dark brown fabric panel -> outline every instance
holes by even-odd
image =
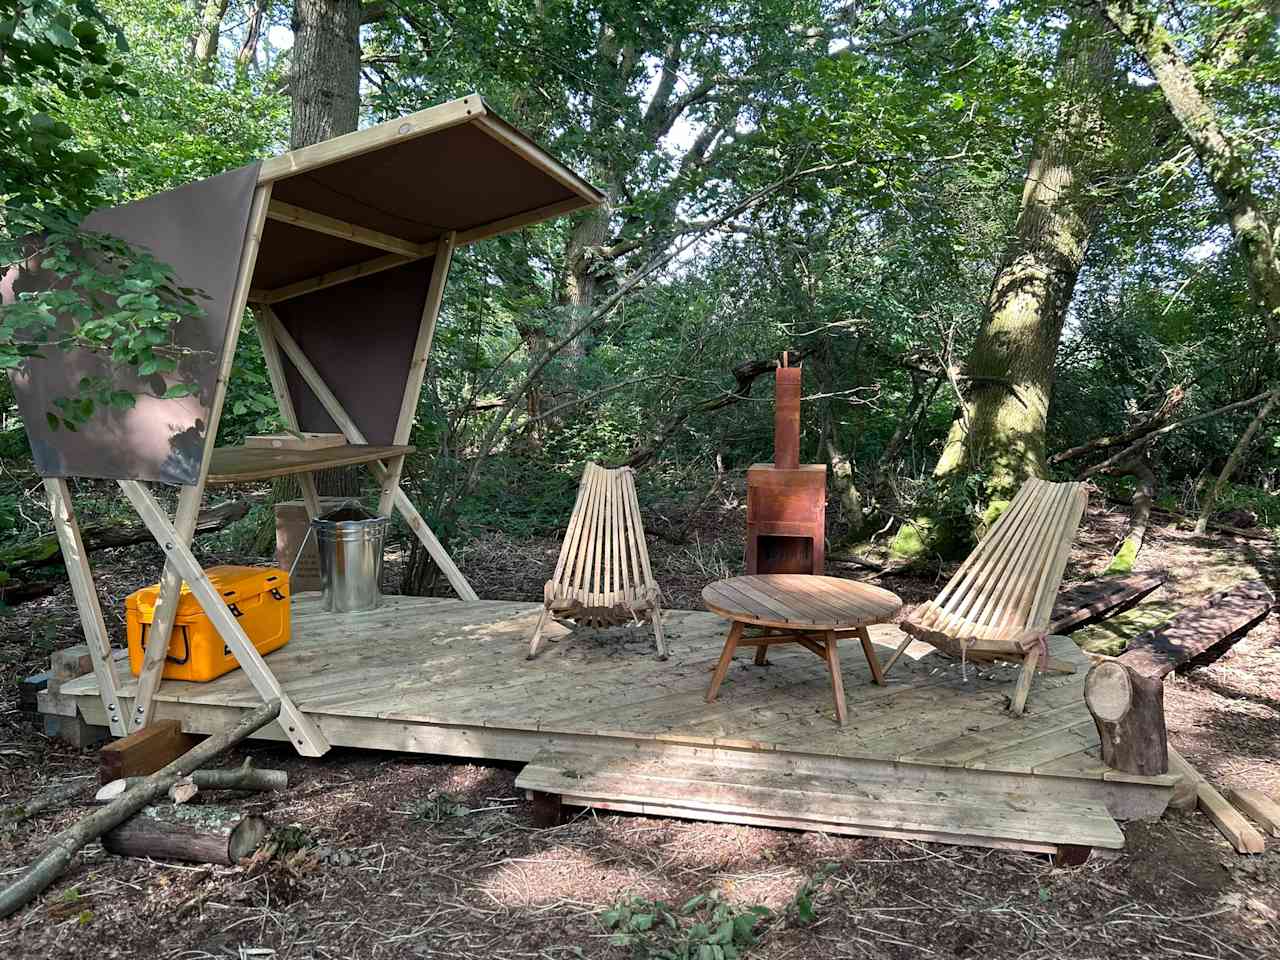
[[[386,251],[286,223],[269,219],[264,231],[261,249],[251,286],[256,290],[272,290],[298,281],[310,279],[343,267],[387,255]]]
[[[275,312],[334,394],[371,444],[392,444],[434,260],[430,258],[273,305]],[[337,426],[286,358],[286,377],[302,431],[337,432]]]
[[[192,351],[168,380],[195,383],[197,394],[180,399],[160,400],[169,383],[160,375],[141,379],[114,370],[102,356],[84,351],[50,351],[45,358],[31,358],[10,374],[31,445],[36,469],[43,476],[130,479],[190,485],[198,480],[203,446],[250,210],[260,164],[256,162],[227,173],[125,205],[95,212],[84,220],[85,229],[109,233],[144,248],[171,265],[181,285],[203,290],[205,317],[180,323],[175,330],[177,344]],[[56,399],[75,393],[81,377],[108,377],[116,388],[141,394],[132,410],[99,409],[80,430],[51,429],[46,418]],[[15,269],[0,286],[5,303],[22,291],[47,289],[53,278],[45,272]]]
[[[574,193],[474,125],[464,124],[381,149],[275,183],[273,197],[319,213],[416,242],[427,242],[450,230],[463,231],[577,196]]]

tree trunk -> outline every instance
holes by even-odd
[[[1276,387],[1256,414],[1238,441],[1203,504],[1201,514],[1194,529],[1196,534],[1204,535],[1207,531],[1212,512],[1225,487],[1249,448],[1257,431],[1270,415],[1280,397],[1280,387]]]
[[[1143,450],[1135,451],[1130,459],[1118,463],[1112,472],[1118,475],[1128,474],[1135,477],[1136,485],[1132,500],[1132,513],[1129,531],[1103,574],[1119,574],[1131,572],[1144,541],[1154,500],[1156,478]]]
[[[1104,0],[1103,9],[1107,18],[1147,64],[1160,87],[1169,108],[1204,169],[1240,250],[1255,300],[1262,309],[1273,342],[1280,338],[1280,262],[1277,258],[1274,229],[1252,184],[1259,172],[1250,168],[1246,154],[1225,132],[1214,107],[1200,89],[1189,64],[1180,56],[1174,39],[1149,9],[1138,9],[1133,0]]]
[[[197,63],[203,65],[208,72],[217,58],[221,24],[227,10],[228,0],[206,0],[200,7],[200,17],[196,35],[193,40],[192,49],[193,57]]]
[[[1100,125],[1091,90],[1114,70],[1114,51],[1081,26],[1064,38],[1058,75],[1059,85],[1071,91],[1055,119],[1056,128],[1046,132],[1037,143],[1028,167],[1021,204],[1008,250],[991,288],[984,326],[973,346],[965,370],[968,386],[963,409],[953,424],[934,474],[939,477],[959,476],[980,470],[988,472],[990,492],[997,497],[1009,497],[1027,476],[1045,476],[1045,426],[1062,323],[1083,261],[1091,229],[1088,158],[1097,145]]]
[[[289,85],[292,100],[291,119],[291,146],[295,148],[312,144],[355,130],[358,124],[359,108],[361,1],[357,0],[294,0],[292,27],[294,32],[293,61]]]
[[[241,70],[246,70],[255,63],[260,39],[262,35],[270,0],[251,0],[248,8],[249,17],[241,47],[237,55],[237,67]]]

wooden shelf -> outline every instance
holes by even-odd
[[[218,447],[212,452],[207,484],[226,484],[284,476],[387,459],[414,452],[414,446],[380,445],[347,445],[313,450],[286,450],[269,448],[231,447]]]

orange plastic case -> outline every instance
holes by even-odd
[[[258,651],[264,655],[285,645],[290,638],[290,613],[288,573],[282,569],[241,566],[220,566],[207,569],[207,574]],[[167,679],[205,682],[238,668],[238,662],[184,583],[179,599],[174,627],[162,676]],[[126,599],[126,621],[130,667],[135,676],[141,673],[144,649],[158,600],[159,588],[157,584],[135,591]]]

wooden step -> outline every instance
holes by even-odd
[[[702,762],[682,757],[635,750],[624,756],[546,749],[535,755],[516,779],[516,786],[535,793],[559,797],[564,804],[655,815],[793,829],[1055,853],[1062,847],[1123,848],[1125,838],[1101,802],[1057,799],[1040,784],[1030,783],[1028,791],[956,790],[932,784],[844,778]]]

